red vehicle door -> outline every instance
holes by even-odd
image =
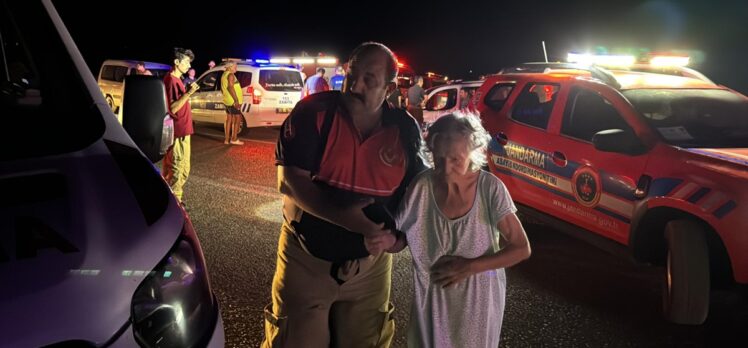
[[[548,130],[553,115],[562,112],[557,101],[562,86],[560,82],[544,82],[540,80],[527,80],[513,81],[511,76],[502,76],[492,81],[493,85],[482,87],[477,98],[483,101],[479,107],[483,123],[493,138],[489,145],[488,153],[490,170],[504,182],[515,201],[547,212],[551,210],[548,199],[549,191],[556,191],[557,181],[555,176],[548,171],[552,149],[551,135]]]
[[[603,85],[577,81],[568,90],[565,96],[561,114],[550,127],[551,139],[549,147],[549,153],[552,159],[552,171],[559,176],[558,180],[560,191],[549,198],[556,215],[567,221],[627,245],[629,230],[636,200],[635,192],[637,184],[645,169],[648,157],[647,153],[632,155],[599,151],[593,146],[592,139],[597,132],[613,129],[618,129],[635,134],[637,116],[627,101],[616,91]]]

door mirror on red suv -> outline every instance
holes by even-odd
[[[125,78],[125,86],[123,95],[122,118],[123,127],[138,147],[146,156],[150,160],[155,163],[161,160],[169,147],[173,144],[173,121],[167,112],[165,89],[163,81],[159,77],[151,76],[132,75]]]
[[[640,139],[632,131],[617,129],[610,129],[598,132],[592,137],[592,142],[596,150],[607,152],[611,152],[624,154],[632,156],[640,155],[646,152],[647,149]]]

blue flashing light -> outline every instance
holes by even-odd
[[[255,59],[254,61],[257,63],[262,64],[266,64],[270,63],[270,61],[266,59]]]

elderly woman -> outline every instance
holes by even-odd
[[[428,130],[425,153],[432,161],[433,167],[415,178],[408,189],[400,210],[395,216],[396,224],[402,232],[398,237],[386,235],[366,240],[367,247],[374,253],[383,251],[398,252],[408,245],[412,254],[415,290],[408,331],[408,347],[498,347],[504,310],[506,281],[504,269],[530,257],[530,246],[524,230],[515,213],[516,209],[504,184],[495,176],[480,169],[486,162],[485,148],[490,138],[475,115],[458,113],[440,117]]]

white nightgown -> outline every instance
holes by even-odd
[[[475,200],[471,209],[465,216],[449,220],[439,209],[435,200],[432,185],[433,169],[429,169],[415,178],[408,189],[396,217],[397,225],[406,235],[413,261],[414,295],[407,335],[409,347],[498,347],[504,309],[506,282],[504,269],[491,270],[474,275],[446,289],[431,283],[429,270],[441,256],[449,255],[473,258],[499,251],[499,232],[496,224],[505,216],[517,211],[503,183],[493,175],[484,171],[480,172]]]

